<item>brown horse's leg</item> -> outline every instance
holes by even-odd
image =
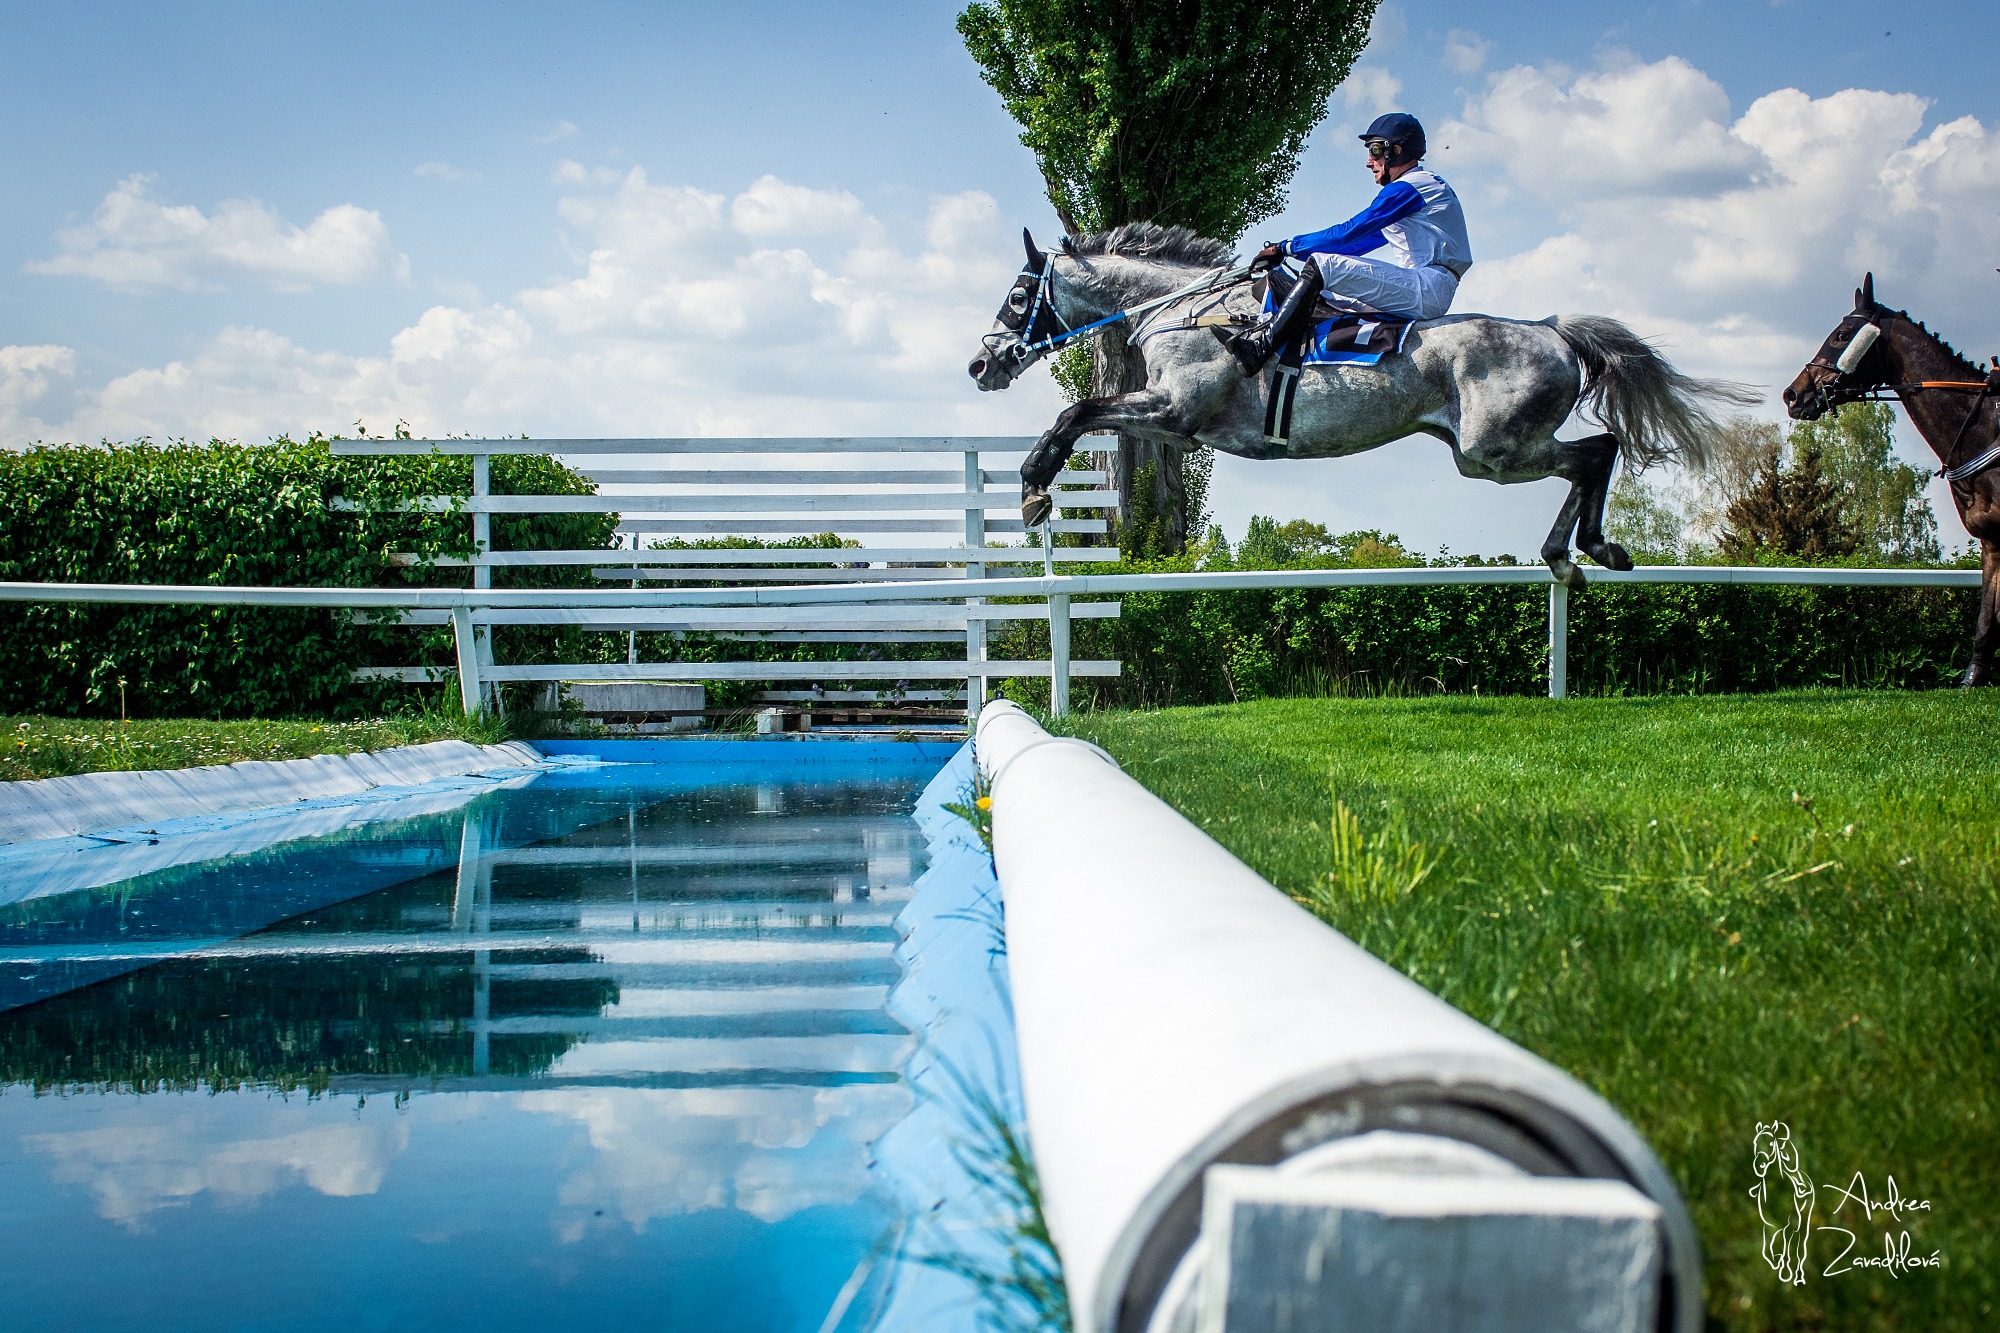
[[[1629,555],[1622,546],[1605,538],[1602,527],[1611,482],[1618,455],[1618,439],[1607,433],[1576,442],[1575,446],[1580,452],[1587,447],[1596,446],[1597,457],[1581,505],[1577,530],[1577,546],[1591,559],[1604,568],[1621,571],[1630,570],[1633,566]]]
[[[1996,649],[2000,647],[2000,542],[1982,539],[1982,571],[1981,594],[1971,659],[1961,679],[1961,689],[1991,684],[1993,661]]]

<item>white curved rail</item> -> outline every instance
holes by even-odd
[[[1311,916],[1089,746],[1051,736],[1016,706],[992,704],[978,718],[977,755],[992,781],[994,857],[1005,900],[1006,937],[1029,1125],[1052,1231],[1063,1255],[1073,1310],[1081,1333],[1133,1333],[1193,1326],[1191,1253],[1200,1231],[1204,1172],[1217,1162],[1273,1165],[1314,1153],[1322,1166],[1374,1130],[1427,1147],[1420,1156],[1475,1159],[1498,1173],[1624,1181],[1657,1205],[1663,1265],[1652,1328],[1690,1333],[1702,1325],[1701,1268],[1696,1236],[1675,1185],[1649,1148],[1615,1110],[1575,1079],[1444,1003]],[[1351,1164],[1380,1170],[1381,1154],[1362,1149]]]

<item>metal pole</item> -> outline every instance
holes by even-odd
[[[1548,622],[1549,672],[1548,695],[1552,700],[1566,697],[1567,607],[1569,588],[1560,581],[1550,584],[1548,599]]]
[[[1048,598],[1051,654],[1051,714],[1058,717],[1067,715],[1070,711],[1071,637],[1070,596],[1058,594]]]

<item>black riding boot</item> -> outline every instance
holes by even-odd
[[[1322,278],[1316,263],[1308,260],[1297,283],[1276,312],[1266,320],[1245,333],[1225,336],[1224,343],[1248,377],[1257,374],[1275,352],[1303,330],[1309,321],[1322,289]]]

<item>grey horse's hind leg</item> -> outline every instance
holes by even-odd
[[[1633,563],[1622,546],[1605,538],[1602,528],[1609,491],[1619,452],[1619,442],[1614,435],[1605,433],[1575,443],[1578,449],[1596,445],[1602,461],[1590,481],[1579,512],[1577,535],[1578,548],[1603,568],[1619,571],[1631,570]]]
[[[1572,481],[1569,493],[1541,550],[1541,555],[1556,580],[1574,590],[1581,590],[1584,585],[1583,572],[1569,559],[1569,540],[1572,530],[1576,527],[1585,496],[1585,483]]]
[[[1569,465],[1560,473],[1571,481],[1571,490],[1540,553],[1556,579],[1576,591],[1585,586],[1582,572],[1569,558],[1569,538],[1574,529],[1579,549],[1598,564],[1612,570],[1630,570],[1633,564],[1624,548],[1606,539],[1601,528],[1611,480],[1618,454],[1617,437],[1603,434],[1561,444]]]

